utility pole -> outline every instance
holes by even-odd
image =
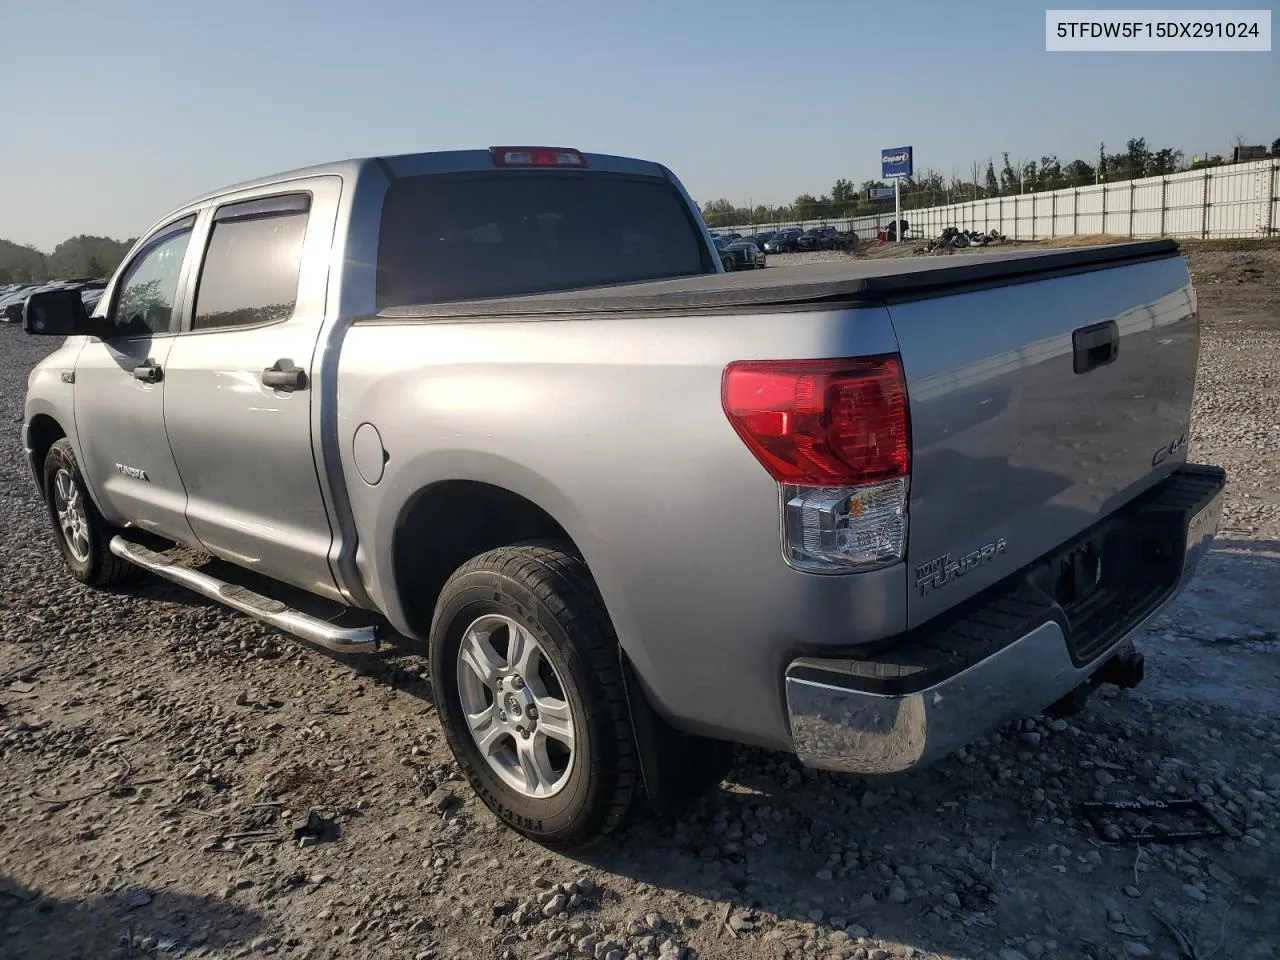
[[[894,232],[897,244],[903,242],[903,235],[904,231],[901,228],[901,203],[900,186],[902,178],[899,176],[894,178],[895,214]]]

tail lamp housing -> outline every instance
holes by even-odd
[[[910,465],[910,431],[904,375],[899,357],[895,354],[849,359],[732,362],[724,369],[721,406],[742,441],[780,487],[783,556],[792,567],[810,572],[839,573],[873,568],[900,561],[905,556]]]

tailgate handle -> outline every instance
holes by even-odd
[[[1080,328],[1074,331],[1072,335],[1074,357],[1073,366],[1075,374],[1081,374],[1113,362],[1118,356],[1120,341],[1118,325],[1113,319],[1104,322]]]

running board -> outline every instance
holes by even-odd
[[[117,535],[110,542],[109,547],[112,553],[152,573],[272,626],[334,652],[345,654],[369,652],[378,648],[378,631],[376,626],[342,628],[288,606],[284,603],[185,566],[170,558]]]

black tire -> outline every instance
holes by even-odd
[[[120,587],[136,582],[141,572],[139,568],[109,551],[108,543],[120,531],[104,520],[89,494],[69,439],[61,438],[50,447],[44,461],[43,481],[46,504],[55,539],[69,570],[77,580],[94,587]],[[76,492],[83,517],[83,529],[88,549],[82,547],[78,556],[59,520],[56,484],[60,474],[65,474]]]
[[[430,633],[430,665],[438,709],[449,747],[477,795],[500,820],[515,831],[548,846],[578,846],[606,836],[624,821],[639,787],[639,768],[622,677],[616,634],[585,563],[562,542],[534,542],[494,549],[465,563],[448,579],[438,599]],[[465,721],[457,674],[458,650],[468,626],[487,613],[514,619],[534,636],[555,668],[574,717],[574,759],[563,788],[548,798],[526,797],[501,780],[482,755]]]

